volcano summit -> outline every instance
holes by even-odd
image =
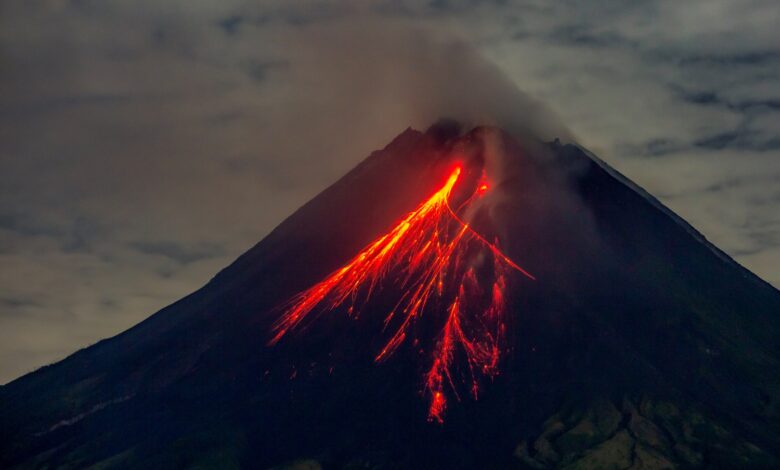
[[[444,121],[423,132],[408,129],[293,214],[266,237],[200,289],[123,333],[0,387],[0,467],[135,468],[207,467],[292,468],[761,468],[780,466],[780,293],[729,258],[658,201],[580,146],[518,138],[493,127],[466,130]]]

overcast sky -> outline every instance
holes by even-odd
[[[426,99],[438,85],[470,95],[495,84],[458,68],[462,50],[427,44],[449,36],[471,46],[522,91],[546,104],[582,144],[658,197],[738,261],[774,285],[780,284],[780,3],[774,0],[611,1],[510,1],[351,2],[196,0],[0,0],[0,384],[129,327],[197,288],[271,230],[280,220],[409,125],[424,127],[439,103]],[[427,33],[405,34],[407,26]]]

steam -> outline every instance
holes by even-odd
[[[533,212],[527,223],[533,223],[541,241],[560,227],[569,227],[567,220],[576,220],[584,239],[593,225],[570,184],[568,169],[562,173],[541,170],[552,158],[549,147],[541,143],[555,140],[573,141],[574,137],[553,113],[537,100],[523,92],[496,66],[484,58],[475,47],[450,32],[421,27],[411,22],[351,18],[350,22],[333,22],[304,27],[289,38],[291,58],[286,102],[295,104],[291,109],[297,113],[290,119],[308,119],[309,129],[321,135],[308,135],[306,145],[320,140],[328,151],[311,158],[320,167],[328,165],[334,181],[380,145],[389,141],[408,126],[423,131],[442,118],[455,119],[465,131],[477,126],[494,126],[511,135],[518,148],[506,149],[501,134],[488,130],[479,136],[484,144],[485,169],[493,187],[482,203],[499,210],[494,215],[500,218],[513,218],[505,213],[511,206],[512,214]],[[503,239],[519,238],[502,229],[498,235]],[[518,201],[534,201],[534,207],[518,207]],[[519,154],[527,156],[539,164],[518,161]]]
[[[322,137],[340,128],[361,140],[363,156],[379,142],[386,142],[408,126],[423,130],[441,118],[455,119],[467,128],[479,125],[497,126],[520,138],[527,137],[547,141],[555,139],[572,140],[571,134],[552,113],[539,102],[521,91],[500,69],[483,58],[473,46],[449,33],[420,27],[408,22],[352,18],[350,22],[339,22],[307,27],[290,38],[291,66],[287,100],[296,104],[292,109],[309,109],[322,120],[311,124],[327,130]]]

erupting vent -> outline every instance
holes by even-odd
[[[275,325],[271,345],[299,326],[314,311],[332,310],[345,304],[349,315],[356,317],[367,307],[373,293],[390,285],[400,294],[396,304],[385,316],[384,325],[388,338],[374,359],[378,362],[386,361],[406,340],[418,345],[414,325],[425,315],[431,315],[440,327],[428,355],[430,362],[425,374],[423,391],[430,401],[428,419],[441,423],[447,406],[447,390],[459,399],[459,383],[467,382],[470,395],[477,399],[481,377],[493,378],[497,373],[505,332],[505,295],[508,273],[513,269],[533,280],[531,275],[506,256],[498,247],[498,239],[491,243],[473,229],[462,214],[490,188],[484,177],[477,183],[471,195],[454,210],[450,204],[450,197],[461,176],[462,170],[459,165],[452,172],[444,185],[396,225],[391,231],[372,242],[345,265],[292,299]]]

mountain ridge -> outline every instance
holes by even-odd
[[[729,258],[724,259],[704,237],[678,224],[682,219],[594,155],[578,146],[520,142],[494,128],[483,127],[464,132],[452,123],[442,123],[423,133],[409,128],[296,211],[200,289],[122,333],[0,387],[0,465],[34,467],[50,463],[66,466],[147,464],[161,467],[215,462],[260,467],[313,458],[334,469],[364,461],[363,468],[386,465],[406,467],[450,465],[460,469],[479,464],[536,468],[637,463],[637,447],[647,461],[694,467],[713,464],[713,460],[756,466],[778,461],[778,345],[780,294],[770,284],[740,275],[746,269]],[[508,254],[539,277],[537,282],[512,291],[512,346],[507,349],[502,370],[477,401],[457,401],[441,426],[425,423],[425,404],[419,395],[419,358],[409,349],[382,366],[361,355],[373,348],[371,336],[363,332],[370,323],[321,318],[286,343],[273,348],[265,347],[280,303],[330,273],[435,190],[452,165],[453,150],[481,165],[497,145],[507,162],[488,215],[501,229]],[[312,360],[335,367],[309,366]],[[320,432],[303,433],[305,426]]]
[[[571,144],[579,149],[611,175],[624,184],[649,201],[665,214],[676,221],[690,233],[706,245],[717,255],[722,259],[739,267],[743,270],[745,274],[778,291],[778,288],[754,273],[737,261],[727,253],[719,248],[707,239],[707,237],[684,219],[678,215],[645,189],[635,183],[613,167],[584,147],[576,144]]]

